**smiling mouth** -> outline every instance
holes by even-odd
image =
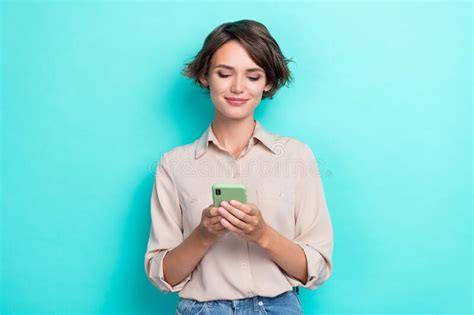
[[[232,105],[236,106],[245,104],[248,100],[249,99],[242,99],[230,98],[226,98],[225,96],[226,101],[231,105]]]

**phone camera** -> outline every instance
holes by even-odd
[[[216,195],[220,195],[221,194],[221,190],[220,189],[216,189],[216,191],[215,189]]]

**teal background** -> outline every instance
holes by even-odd
[[[472,313],[472,4],[468,2],[241,2],[103,2],[3,1],[1,7],[1,314],[115,314],[172,314],[178,300],[177,294],[162,294],[146,280],[143,263],[150,222],[149,205],[155,165],[163,152],[196,139],[211,121],[213,108],[209,98],[180,73],[184,63],[196,54],[208,32],[223,22],[249,18],[264,22],[279,43],[285,55],[296,61],[290,64],[295,83],[279,91],[273,100],[263,102],[255,115],[269,131],[297,138],[309,144],[318,158],[335,233],[334,274],[318,291],[300,290],[306,314],[363,313]]]

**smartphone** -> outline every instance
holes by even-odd
[[[239,201],[243,203],[247,203],[247,193],[245,185],[239,184],[234,184],[216,183],[212,185],[212,193],[213,203],[214,207],[219,207],[221,202],[224,201],[235,200]]]

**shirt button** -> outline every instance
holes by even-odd
[[[258,303],[259,306],[262,306],[263,304],[262,300],[261,302],[260,300]]]
[[[242,263],[242,267],[245,268],[246,268],[246,264],[244,263]]]

